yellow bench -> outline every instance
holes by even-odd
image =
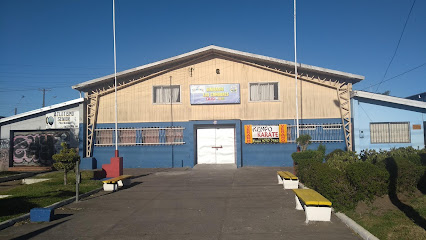
[[[104,192],[105,191],[115,191],[120,187],[130,185],[131,182],[130,177],[131,179],[132,175],[122,175],[117,177],[116,177],[102,181],[103,183]]]
[[[327,199],[323,196],[314,190],[310,189],[293,189],[295,194],[296,208],[298,210],[305,210],[306,220],[306,224],[310,221],[330,221],[331,217],[331,207],[332,203]]]
[[[283,188],[286,189],[296,189],[298,188],[298,184],[299,182],[298,177],[287,171],[277,171],[278,184],[283,184]]]

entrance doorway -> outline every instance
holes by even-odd
[[[213,128],[197,128],[197,164],[235,164],[235,129],[231,127],[217,127]]]

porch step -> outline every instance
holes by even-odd
[[[9,166],[8,171],[19,172],[41,172],[52,171],[52,167],[33,166],[20,166],[18,167],[10,167]]]

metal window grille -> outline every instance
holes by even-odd
[[[132,128],[118,129],[118,145],[126,145],[130,146],[135,145],[175,145],[184,144],[183,137],[183,127],[168,127],[166,128]],[[95,146],[110,146],[114,145],[115,141],[115,129],[95,129]]]
[[[410,143],[410,135],[409,122],[387,122],[385,123],[370,123],[370,135],[371,143]]]
[[[299,135],[306,134],[311,136],[311,142],[317,142],[321,143],[332,142],[344,142],[344,135],[343,128],[342,124],[334,123],[330,124],[299,124]],[[288,142],[294,143],[296,139],[296,125],[287,125],[287,134]]]

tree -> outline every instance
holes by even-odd
[[[311,143],[310,140],[311,140],[311,136],[306,134],[304,134],[300,135],[296,140],[296,143],[300,146],[302,151],[305,151],[310,143]]]
[[[69,148],[65,142],[62,142],[61,145],[62,148],[58,154],[54,154],[52,157],[55,162],[53,165],[56,169],[63,169],[64,171],[64,185],[67,185],[67,175],[68,171],[73,169],[75,166],[76,162],[80,160],[80,156],[79,155],[76,151],[75,149]]]
[[[386,91],[380,94],[384,95],[389,96],[390,96],[391,91],[389,90]]]

